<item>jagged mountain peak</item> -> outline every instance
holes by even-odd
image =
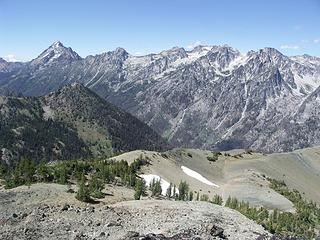
[[[212,46],[211,51],[227,52],[238,53],[236,54],[240,53],[239,50],[232,47],[226,44],[222,45],[216,45]]]
[[[174,62],[179,59],[187,58],[188,57],[187,53],[184,48],[178,47],[174,47],[168,50],[163,51],[158,54],[157,54],[155,58],[157,59],[158,57],[163,58],[165,58],[169,61],[167,62]]]
[[[248,52],[248,56],[258,57],[263,58],[275,58],[273,57],[282,58],[287,58],[287,56],[283,55],[281,52],[274,48],[270,47],[265,47],[265,48],[257,50],[258,51],[253,51],[253,50]]]
[[[174,54],[183,55],[187,56],[185,49],[181,47],[177,47],[177,46],[170,49],[166,50],[160,52],[161,55],[169,55]]]
[[[126,56],[130,54],[125,50],[125,49],[121,47],[117,47],[113,52],[114,54],[122,56]]]
[[[2,58],[0,58],[0,71],[4,71],[7,67],[8,66],[8,62]]]
[[[282,54],[281,52],[274,48],[268,47],[254,51],[248,51],[247,55],[250,61],[256,64],[264,64],[264,67],[268,68],[271,67],[280,67],[285,65],[289,62],[291,61],[290,58]]]
[[[207,52],[211,50],[212,48],[212,46],[204,45],[198,45],[196,46],[191,50],[188,52],[192,53]]]
[[[111,51],[106,52],[102,52],[104,53],[93,56],[87,56],[90,58],[96,58],[101,60],[102,61],[109,61],[109,60],[118,62],[122,62],[127,59],[130,55],[124,48],[118,47],[117,48]]]
[[[8,62],[4,59],[0,57],[0,63],[6,63]]]
[[[54,48],[64,47],[64,46],[60,41],[56,41],[50,46]]]
[[[320,67],[320,57],[308,55],[309,54],[304,54],[302,55],[292,56],[290,59],[297,62],[301,64],[304,64],[309,66],[314,65]]]
[[[51,63],[65,61],[70,62],[78,60],[82,59],[81,58],[78,54],[69,47],[68,48],[63,45],[60,41],[56,41],[48,48],[44,51],[35,59],[31,61],[31,65],[40,67],[44,65],[51,64]]]
[[[208,61],[211,66],[213,66],[220,71],[225,69],[228,68],[231,63],[232,62],[237,58],[241,56],[241,54],[238,50],[231,47],[227,45],[219,46],[220,45],[216,45],[212,46],[199,46],[193,50],[192,54],[196,53],[193,51],[197,51],[196,54],[198,54],[199,55],[201,60]]]
[[[274,48],[270,47],[266,47],[264,48],[259,50],[260,53],[266,53],[274,55],[283,55],[281,52]]]

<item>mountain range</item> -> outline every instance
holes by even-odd
[[[82,58],[70,48],[65,47],[61,42],[56,42],[30,62],[10,62],[0,59],[0,93],[29,96],[41,96],[73,83],[79,83],[90,89],[104,99],[137,117],[169,141],[173,146],[224,150],[236,148],[245,148],[268,152],[280,152],[318,145],[320,141],[320,58],[307,55],[289,57],[273,48],[266,48],[255,51],[250,51],[244,54],[229,46],[198,46],[190,51],[177,47],[154,54],[135,56],[128,53],[125,49],[119,48],[109,52]]]

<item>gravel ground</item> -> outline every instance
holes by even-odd
[[[118,239],[244,239],[256,239],[262,235],[269,236],[263,228],[239,213],[227,208],[204,202],[180,202],[164,200],[151,200],[127,201],[110,204],[105,201],[95,204],[85,204],[77,201],[72,194],[66,193],[64,187],[56,184],[36,184],[29,187],[21,187],[11,190],[0,190],[0,239],[8,240],[15,239],[19,240],[28,239]]]

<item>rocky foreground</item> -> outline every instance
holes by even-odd
[[[235,239],[271,239],[270,235],[260,226],[234,210],[205,202],[184,202],[161,200],[124,201],[113,204],[102,202],[95,204],[85,204],[75,200],[73,194],[63,191],[63,187],[55,184],[35,184],[29,188],[24,186],[13,190],[0,190],[0,239],[10,240],[15,239],[120,239]],[[47,193],[43,191],[47,186]]]

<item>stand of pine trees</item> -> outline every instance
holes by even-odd
[[[315,202],[306,201],[297,190],[290,190],[283,181],[278,181],[274,179],[269,179],[270,183],[270,187],[291,201],[294,205],[296,209],[296,213],[286,212],[281,212],[277,210],[269,211],[263,207],[259,208],[250,207],[248,202],[240,201],[236,198],[229,197],[226,202],[225,206],[236,210],[251,219],[262,225],[267,230],[273,234],[289,237],[298,237],[304,239],[312,239],[316,236],[316,232],[320,231],[320,209]]]
[[[83,161],[63,161],[48,165],[42,160],[37,166],[34,161],[29,159],[21,159],[15,167],[9,167],[2,163],[0,165],[0,178],[4,179],[4,186],[8,189],[17,187],[21,185],[29,185],[33,183],[42,182],[64,184],[69,184],[72,182],[77,182],[78,186],[78,190],[76,198],[81,201],[88,202],[92,201],[92,198],[100,198],[104,197],[104,193],[102,191],[106,183],[121,184],[133,188],[142,183],[143,183],[142,191],[139,197],[144,194],[145,189],[144,184],[140,178],[137,176],[137,172],[142,165],[146,164],[146,161],[141,158],[139,158],[130,165],[125,161],[105,161],[101,160]]]

